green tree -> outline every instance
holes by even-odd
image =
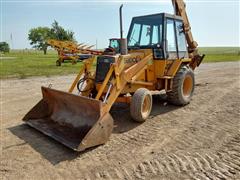
[[[41,50],[43,50],[44,54],[48,53],[47,52],[47,50],[48,46],[47,41],[51,36],[51,32],[50,28],[46,27],[36,27],[38,28],[34,28],[30,29],[28,36],[29,41],[30,39],[30,44],[33,45],[34,48]]]
[[[70,31],[71,30],[66,30],[61,26],[59,24],[56,20],[52,23],[52,26],[50,30],[51,32],[51,37],[52,39],[61,40],[75,41],[74,36],[74,32]]]
[[[61,26],[60,26],[56,20],[52,23],[52,27],[51,28],[47,27],[41,27],[33,28],[29,31],[28,38],[30,40],[30,44],[34,46],[33,47],[44,51],[44,54],[48,53],[47,52],[48,45],[47,40],[50,39],[62,40],[75,41],[74,36],[74,32],[67,30],[66,30]]]
[[[10,51],[10,48],[8,43],[6,42],[0,42],[0,52],[4,52],[5,53]]]

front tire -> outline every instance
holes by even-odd
[[[169,102],[175,105],[185,105],[189,103],[193,95],[195,83],[194,73],[193,73],[192,69],[186,66],[182,66],[177,73],[173,79],[173,83],[172,90],[173,91],[167,92],[167,97]]]
[[[139,88],[134,94],[131,101],[130,108],[131,117],[132,117],[134,121],[140,122],[144,122],[149,116],[151,112],[152,106],[152,96],[150,91],[144,88]]]
[[[56,66],[61,66],[61,61],[59,60],[56,61]]]

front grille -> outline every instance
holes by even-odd
[[[96,75],[95,81],[96,83],[103,82],[110,68],[110,65],[115,62],[114,61],[115,58],[110,56],[98,56],[97,60]]]

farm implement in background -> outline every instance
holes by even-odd
[[[71,60],[72,64],[76,64],[78,60],[82,61],[82,60],[90,58],[94,55],[102,54],[102,51],[92,50],[91,48],[95,45],[88,46],[90,45],[86,45],[83,43],[78,44],[72,41],[63,41],[52,39],[51,39],[47,41],[48,44],[56,50],[57,50],[58,54],[58,59],[56,62],[56,66],[61,66],[62,63],[66,60]]]

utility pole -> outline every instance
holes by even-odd
[[[98,48],[98,40],[96,38],[96,46],[95,44],[96,47],[96,51]]]
[[[11,32],[10,37],[10,44],[12,50],[13,48],[13,37]]]

